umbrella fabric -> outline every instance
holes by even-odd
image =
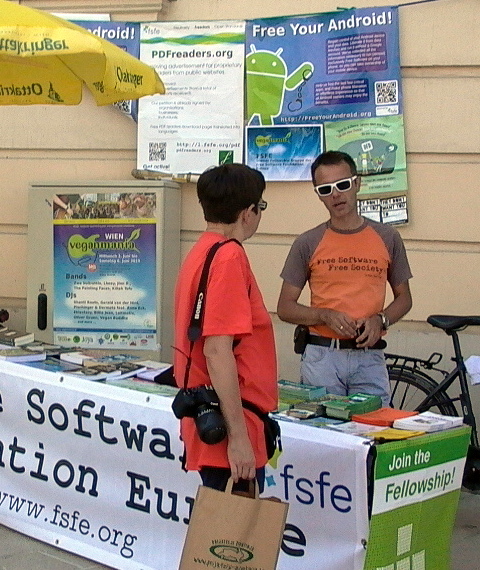
[[[82,88],[85,83],[99,105],[107,105],[121,100],[132,99],[165,92],[164,85],[154,69],[105,39],[96,36],[82,27],[42,11],[16,4],[7,0],[0,0],[0,105],[56,104],[75,105],[80,103],[82,96]]]

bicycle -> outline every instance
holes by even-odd
[[[395,408],[421,412],[428,410],[450,416],[463,416],[465,424],[471,426],[471,442],[469,447],[463,479],[463,486],[472,491],[480,492],[480,452],[478,431],[471,401],[467,373],[461,349],[458,333],[470,326],[480,326],[480,316],[430,315],[426,321],[433,326],[442,330],[452,338],[454,353],[452,359],[455,365],[452,371],[446,371],[437,367],[443,357],[439,352],[433,352],[427,360],[417,358],[386,353],[387,367],[389,375],[391,391],[391,406]],[[447,392],[458,378],[460,390],[459,396],[452,397]],[[438,374],[442,379],[438,382],[427,371]],[[460,403],[462,413],[458,413],[456,402]]]

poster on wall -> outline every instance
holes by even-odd
[[[273,125],[268,127],[258,126],[253,126],[247,129],[247,139],[246,146],[248,155],[246,161],[248,165],[261,171],[268,181],[285,181],[285,172],[288,172],[289,179],[296,180],[310,179],[310,168],[313,161],[322,151],[323,125],[314,125],[306,127]]]
[[[405,191],[407,187],[406,166],[406,158],[404,138],[403,116],[391,116],[360,121],[345,121],[333,122],[326,124],[325,129],[326,147],[348,153],[356,163],[358,173],[363,177],[359,196],[366,194],[374,194]]]
[[[135,22],[120,22],[81,20],[69,18],[76,24],[88,30],[95,35],[109,41],[135,57],[139,59],[140,51],[140,41],[139,36],[140,24]],[[125,100],[113,104],[113,106],[132,118],[136,121],[138,120],[138,100]]]
[[[249,20],[246,29],[246,91],[247,151],[248,163],[254,165],[259,149],[254,145],[258,135],[267,140],[272,126],[280,125],[297,129],[308,128],[312,125],[323,125],[327,150],[336,150],[348,143],[346,150],[359,162],[364,177],[372,176],[379,181],[386,176],[385,171],[396,180],[390,186],[385,182],[367,183],[376,188],[382,186],[382,192],[406,189],[403,131],[398,31],[398,11],[396,7],[377,7],[317,14]],[[309,180],[310,174],[305,172],[299,179],[299,171],[291,168],[287,160],[283,162],[282,180]],[[263,144],[262,153],[282,156],[285,152],[277,143]],[[298,145],[293,151],[297,159],[302,158],[302,147]],[[255,128],[255,136],[249,132]],[[292,142],[300,139],[292,136]]]
[[[163,172],[167,174],[200,173],[209,167],[230,162],[243,162],[243,112],[244,55],[245,21],[200,21],[196,22],[158,22],[142,24],[140,34],[140,59],[155,68],[165,83],[166,95],[141,98],[139,105],[137,168]]]
[[[53,196],[54,259],[54,288],[55,294],[53,324],[55,342],[64,346],[77,346],[95,348],[157,349],[156,294],[156,193],[119,193],[113,194],[65,194]]]

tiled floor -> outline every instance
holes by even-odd
[[[101,565],[84,558],[76,556],[25,536],[0,525],[0,570],[73,570],[77,569],[88,570],[106,570],[110,567]],[[480,496],[462,492],[452,542],[452,563],[451,570],[478,570],[480,566],[479,560],[480,544]],[[160,570],[176,570],[170,569],[159,569]]]

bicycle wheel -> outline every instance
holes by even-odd
[[[391,367],[387,367],[389,376],[391,392],[391,404],[393,408],[414,411],[424,399],[437,385],[433,379],[417,374],[415,370],[402,368]],[[445,393],[439,392],[435,397],[428,409],[433,412],[453,416],[458,416],[456,408]]]

